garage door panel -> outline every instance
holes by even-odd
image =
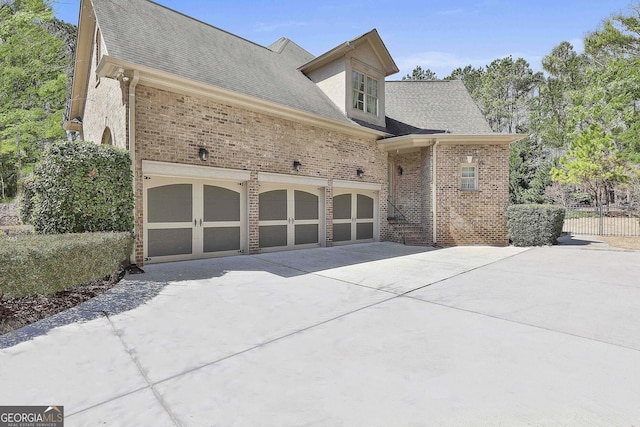
[[[374,228],[373,223],[359,223],[357,224],[356,225],[356,240],[371,239],[375,238],[374,237]]]
[[[343,195],[338,195],[333,198],[333,219],[351,219],[352,209],[351,202],[352,194],[341,194]]]
[[[318,236],[319,228],[318,224],[309,224],[305,225],[295,225],[295,245],[308,244],[318,243]]]
[[[204,222],[223,221],[240,221],[241,212],[240,211],[240,193],[223,187],[208,185],[204,185],[203,196]]]
[[[357,194],[357,214],[356,219],[372,219],[374,216],[374,199],[365,195],[361,194]]]
[[[237,227],[226,227],[204,228],[203,245],[203,251],[207,253],[227,251],[239,251],[240,249],[241,230],[239,226]]]
[[[274,190],[260,193],[259,198],[259,220],[263,221],[266,220],[287,220],[287,190]]]
[[[351,241],[351,223],[346,223],[342,224],[333,224],[333,242]]]
[[[148,230],[148,239],[147,244],[149,257],[173,256],[178,255],[187,255],[192,253],[193,237],[192,228],[176,228],[172,229],[154,229]]]
[[[295,190],[294,194],[295,206],[295,220],[317,220],[319,217],[319,199],[318,195],[303,191]]]
[[[272,226],[259,226],[259,244],[261,248],[265,248],[287,246],[287,240],[288,236],[287,231],[287,225],[276,225]]]
[[[192,188],[192,184],[174,184],[156,187],[148,189],[148,222],[152,223],[189,222],[193,221],[193,209]]]

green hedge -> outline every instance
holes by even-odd
[[[560,206],[550,205],[522,204],[524,205],[512,205],[507,208],[508,228],[509,237],[514,246],[537,246],[557,244],[557,239],[561,236],[563,224],[565,216],[565,208]]]
[[[130,233],[94,233],[47,235],[28,235],[0,238],[0,296],[6,299],[37,294],[49,295],[76,285],[107,277],[119,271],[122,263],[129,259],[133,246],[133,240]]]
[[[30,177],[25,179],[22,187],[22,193],[19,198],[19,217],[23,224],[32,224],[33,206],[35,195],[35,188],[33,176]]]
[[[131,164],[128,152],[111,146],[101,145],[80,141],[63,141],[48,146],[34,172],[31,222],[38,234],[95,232],[100,231],[131,231],[133,227],[133,197]]]

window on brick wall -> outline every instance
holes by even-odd
[[[463,164],[461,167],[461,189],[464,191],[474,191],[478,189],[478,174],[477,165],[469,164]]]
[[[353,70],[352,73],[352,105],[354,109],[362,111],[377,116],[378,112],[378,81],[375,79],[358,71]]]

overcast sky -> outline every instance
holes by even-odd
[[[266,46],[281,37],[287,37],[315,55],[321,54],[372,29],[377,29],[400,70],[392,79],[400,79],[417,65],[434,70],[440,78],[447,76],[453,69],[471,64],[477,67],[486,65],[495,59],[510,55],[525,58],[535,70],[540,70],[540,61],[554,46],[567,39],[581,52],[583,35],[595,29],[603,19],[616,12],[628,11],[631,4],[630,0],[461,0],[457,1],[431,0],[401,2],[397,1],[323,0],[313,2],[297,0],[269,1],[238,1],[159,0],[158,3],[257,43]],[[54,7],[60,19],[77,24],[80,0],[57,0]]]

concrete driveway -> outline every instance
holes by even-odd
[[[47,334],[0,350],[0,404],[64,405],[66,425],[302,426],[565,425],[640,426],[640,252],[614,251],[601,244],[534,248],[461,247],[441,249],[406,247],[388,242],[147,266],[146,274],[130,276],[110,293],[120,302],[141,289],[155,288],[157,295],[134,309],[117,314],[118,303],[109,315],[52,329]]]

